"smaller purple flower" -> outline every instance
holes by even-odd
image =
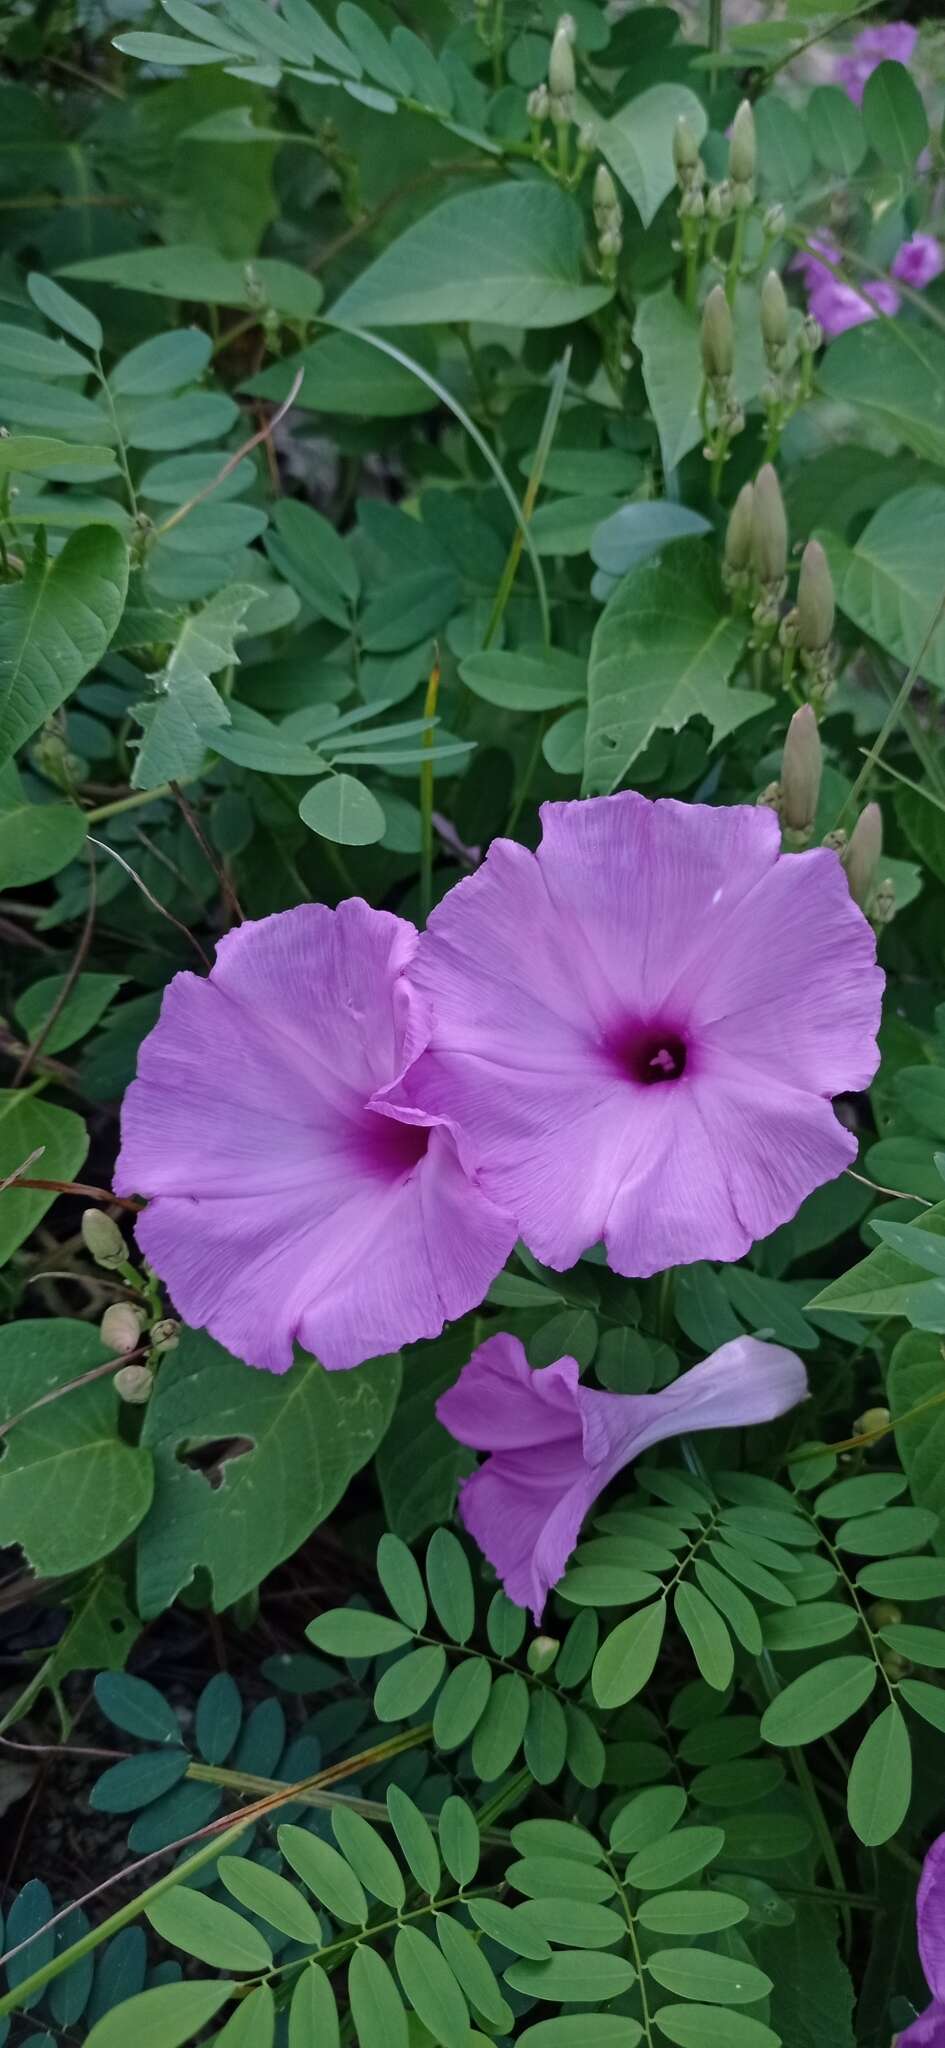
[[[926,1857],[917,1894],[917,1923],[918,1945],[925,1978],[932,1995],[932,2002],[920,2016],[897,2037],[897,2048],[945,2048],[945,1833],[934,1841]]]
[[[800,251],[791,264],[791,269],[800,272],[809,291],[824,282],[832,282],[832,272],[827,265],[838,266],[842,260],[841,246],[826,235],[811,236],[807,249]]]
[[[460,1487],[460,1517],[498,1574],[510,1599],[540,1619],[547,1594],[561,1577],[590,1506],[616,1474],[650,1445],[679,1433],[768,1421],[802,1401],[808,1392],[804,1366],[793,1352],[749,1337],[736,1338],[656,1395],[620,1395],[583,1388],[576,1360],[565,1356],[542,1370],[531,1371],[519,1339],[501,1333],[477,1348],[456,1384],[437,1401],[438,1419],[459,1442],[491,1455]]]
[[[896,21],[865,29],[855,38],[848,54],[837,61],[836,78],[854,104],[861,104],[867,79],[882,61],[895,61],[907,66],[912,58],[918,38],[918,31],[906,21]]]
[[[851,328],[871,321],[882,315],[894,316],[899,310],[901,301],[895,286],[885,280],[867,280],[861,287],[845,283],[828,275],[822,284],[816,284],[810,293],[808,310],[818,322],[826,338],[834,338]]]
[[[939,275],[945,267],[945,257],[937,237],[929,233],[917,232],[901,245],[891,265],[893,276],[915,289],[923,289]]]

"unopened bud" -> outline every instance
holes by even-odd
[[[894,1650],[887,1648],[882,1651],[880,1658],[881,1665],[886,1675],[892,1682],[897,1683],[907,1674],[911,1668],[910,1661]]]
[[[578,144],[579,152],[586,158],[592,153],[595,143],[595,130],[591,123],[585,123],[578,129]]]
[[[573,96],[576,86],[576,75],[571,35],[563,29],[563,25],[570,17],[563,17],[555,33],[549,61],[548,86],[552,98],[565,102]]]
[[[179,1342],[180,1325],[174,1318],[165,1318],[154,1323],[150,1334],[152,1348],[167,1350],[176,1348]]]
[[[542,82],[530,92],[527,99],[527,111],[531,121],[542,123],[548,118],[549,110],[549,93],[546,85]]]
[[[902,1611],[895,1603],[884,1601],[877,1601],[871,1605],[868,1611],[869,1620],[874,1627],[878,1629],[889,1626],[896,1626],[902,1623],[903,1618]]]
[[[787,342],[789,315],[788,302],[780,276],[773,268],[767,274],[761,293],[761,326],[766,352],[781,351]]]
[[[808,314],[802,323],[801,336],[803,347],[812,354],[817,352],[822,345],[824,338],[822,326],[815,316]]]
[[[710,188],[707,201],[707,210],[711,220],[723,223],[729,219],[733,210],[733,195],[730,180],[724,180]]]
[[[829,645],[835,622],[835,601],[832,577],[824,548],[813,539],[805,547],[802,557],[797,596],[797,621],[799,646],[807,653],[820,654]]]
[[[560,35],[573,45],[577,39],[577,25],[575,17],[570,13],[566,12],[559,16],[555,31],[556,35]]]
[[[623,245],[623,237],[619,226],[606,228],[600,232],[598,239],[598,246],[601,256],[619,255]]]
[[[703,366],[707,380],[725,380],[732,374],[734,367],[734,329],[731,312],[722,285],[716,285],[708,294],[703,308],[701,331],[701,349]]]
[[[785,209],[781,204],[775,203],[767,208],[763,217],[762,225],[765,236],[771,241],[778,239],[783,234],[787,224],[787,217]]]
[[[90,1207],[83,1212],[81,1223],[82,1238],[86,1248],[97,1264],[104,1268],[114,1270],[124,1264],[128,1256],[126,1245],[119,1229],[113,1219],[99,1209]]]
[[[882,850],[882,815],[878,803],[871,801],[860,815],[850,836],[843,858],[851,894],[855,902],[865,911],[868,907]]]
[[[734,179],[731,183],[732,201],[733,209],[736,214],[750,212],[754,202],[754,186]]]
[[[740,490],[729,517],[725,540],[724,554],[725,564],[729,571],[742,574],[749,567],[752,549],[754,485],[749,481]]]
[[[117,1353],[125,1353],[137,1349],[141,1338],[141,1326],[134,1308],[129,1303],[112,1303],[104,1312],[100,1325],[101,1339],[106,1348]]]
[[[598,164],[594,179],[593,192],[593,207],[595,219],[599,225],[608,225],[608,218],[614,211],[621,212],[617,190],[610,169],[604,161]]]
[[[869,1435],[889,1429],[891,1422],[891,1413],[887,1406],[876,1406],[866,1410],[854,1421],[853,1432],[856,1436]]]
[[[756,139],[754,115],[749,100],[743,100],[736,113],[731,132],[729,155],[729,175],[733,183],[750,186],[754,178],[756,161]]]
[[[836,828],[825,834],[821,843],[823,847],[836,852],[842,856],[845,852],[848,836],[844,828]]]
[[[673,137],[673,159],[677,174],[694,171],[698,165],[700,160],[698,144],[684,116],[679,116],[676,122]]]
[[[154,1382],[154,1375],[145,1364],[130,1364],[119,1369],[113,1376],[113,1385],[121,1400],[130,1405],[143,1405],[150,1397]]]
[[[761,468],[755,484],[752,526],[752,548],[755,567],[761,584],[771,587],[780,586],[786,574],[788,539],[787,520],[778,478],[772,465],[768,463]]]
[[[527,1665],[533,1674],[541,1675],[550,1670],[560,1649],[560,1641],[547,1635],[539,1635],[529,1644],[526,1656]]]
[[[822,768],[822,751],[816,716],[811,705],[805,704],[794,713],[789,726],[782,757],[781,780],[783,822],[790,831],[808,832],[814,823],[820,791]]]
[[[688,219],[700,220],[704,218],[705,212],[705,199],[701,189],[698,185],[694,185],[682,193],[678,210],[680,219]]]

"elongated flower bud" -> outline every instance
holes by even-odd
[[[734,184],[750,185],[754,179],[756,162],[756,136],[754,116],[750,102],[746,99],[742,101],[736,113],[731,132],[729,155],[729,174]]]
[[[576,75],[571,35],[566,25],[568,18],[564,17],[555,32],[549,61],[548,86],[553,100],[566,101],[573,96],[576,86]]]
[[[813,539],[803,550],[797,596],[797,623],[798,643],[805,652],[819,654],[829,645],[835,622],[835,600],[832,578],[824,548]]]
[[[81,1223],[82,1238],[86,1248],[97,1264],[106,1269],[115,1270],[126,1261],[128,1255],[126,1245],[119,1229],[113,1219],[99,1209],[90,1207],[83,1212]]]
[[[703,309],[701,332],[701,348],[704,371],[708,380],[724,380],[731,376],[734,368],[734,329],[731,312],[722,285],[716,285],[707,296]]]
[[[882,815],[878,803],[872,801],[863,810],[850,836],[843,858],[851,893],[856,903],[864,910],[868,907],[882,850]]]
[[[130,1405],[143,1405],[150,1397],[154,1382],[154,1375],[146,1365],[134,1363],[121,1368],[114,1374],[112,1383],[121,1400]]]
[[[542,123],[548,118],[550,103],[548,89],[545,83],[540,83],[529,94],[527,100],[527,110],[529,119],[535,122]]]
[[[811,705],[805,704],[794,713],[789,726],[782,757],[781,778],[781,813],[784,825],[794,832],[809,832],[815,820],[822,776],[822,751],[816,716]]]
[[[692,173],[697,167],[700,160],[698,144],[684,116],[679,116],[676,122],[673,137],[673,158],[677,174],[681,179],[683,173]]]
[[[726,568],[737,575],[747,571],[751,560],[752,549],[754,486],[750,481],[741,488],[730,514],[725,538],[724,557]]]
[[[593,211],[598,225],[609,225],[609,217],[614,211],[621,212],[620,203],[614,180],[607,164],[602,161],[598,165],[595,175],[593,190]]]
[[[780,351],[787,343],[789,313],[787,297],[779,274],[773,268],[767,274],[761,293],[761,326],[766,352]]]
[[[786,575],[788,539],[787,520],[777,474],[769,462],[762,467],[755,484],[752,525],[752,544],[754,564],[762,585],[778,587]]]
[[[101,1339],[106,1348],[117,1353],[131,1352],[137,1348],[141,1337],[141,1326],[134,1308],[129,1303],[112,1303],[104,1312],[100,1326]]]
[[[710,188],[706,205],[709,218],[716,222],[723,223],[730,218],[733,210],[733,196],[731,180],[725,179]]]

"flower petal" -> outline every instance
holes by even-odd
[[[751,1073],[717,1053],[712,1074],[704,1071],[670,1086],[649,1090],[638,1119],[639,1150],[614,1197],[603,1234],[613,1270],[631,1277],[646,1277],[672,1264],[687,1264],[702,1258],[736,1261],[758,1240],[795,1215],[803,1200],[819,1185],[837,1176],[856,1156],[856,1140],[839,1122],[827,1100]],[[663,1098],[672,1095],[671,1116],[662,1108]]]
[[[372,1183],[346,1158],[320,1163],[301,1202],[295,1187],[276,1195],[206,1198],[158,1197],[139,1218],[137,1233],[143,1252],[166,1279],[179,1314],[191,1325],[208,1328],[221,1343],[251,1364],[279,1372],[289,1369],[296,1340],[331,1370],[348,1368],[411,1342],[438,1335],[445,1322],[476,1306],[513,1248],[514,1225],[490,1205],[464,1173],[448,1135],[434,1131],[425,1156],[394,1183],[379,1175]]]
[[[772,1420],[804,1400],[809,1392],[806,1371],[800,1358],[788,1349],[746,1336],[730,1341],[655,1395],[626,1396],[581,1389],[578,1397],[585,1423],[585,1449],[603,1469],[597,1491],[638,1454],[653,1444],[679,1434],[719,1428],[741,1427]]]
[[[895,2048],[945,2048],[945,2004],[936,2000],[912,2023],[895,2037]]]
[[[941,1834],[932,1844],[925,1859],[917,1895],[916,1914],[919,1952],[927,1984],[935,1999],[945,2001],[945,1834]]]
[[[782,858],[740,904],[737,931],[723,947],[707,943],[685,974],[685,994],[693,1016],[693,1043],[722,1049],[747,1070],[823,1096],[865,1089],[873,1079],[880,1059],[875,1037],[880,1023],[884,978],[876,962],[876,942],[871,927],[850,896],[847,880],[837,855],[826,848]]]

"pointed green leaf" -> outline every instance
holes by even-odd
[[[787,1746],[800,1746],[816,1740],[841,1725],[862,1706],[873,1691],[877,1674],[874,1660],[861,1655],[825,1660],[788,1684],[766,1710],[760,1725],[764,1741]]]

